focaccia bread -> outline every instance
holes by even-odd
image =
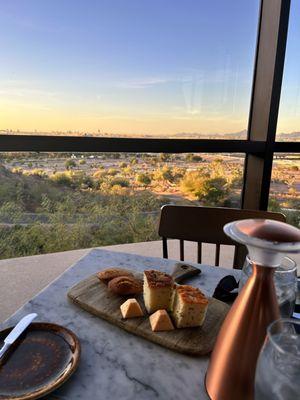
[[[197,288],[187,285],[179,285],[174,288],[173,300],[172,305],[172,317],[176,327],[179,328],[192,327],[201,326],[203,323],[205,318],[208,305],[208,300],[204,294]]]
[[[174,284],[173,278],[169,275],[165,273],[159,271],[153,270],[144,271],[144,290],[143,288],[144,300],[145,306],[149,314],[161,309],[170,310],[171,308],[171,304],[172,292]]]
[[[133,277],[133,274],[130,272],[124,269],[120,268],[110,268],[106,269],[97,273],[97,276],[100,280],[106,284],[108,284],[109,281],[115,278],[122,276],[128,276]]]

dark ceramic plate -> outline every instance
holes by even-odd
[[[37,399],[49,393],[64,383],[76,369],[78,365],[80,354],[80,344],[76,336],[69,330],[58,325],[46,323],[32,323],[16,342],[7,352],[0,361],[0,400],[18,400]],[[8,328],[0,333],[0,346],[3,346],[3,341],[12,328]]]

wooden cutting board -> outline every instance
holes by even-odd
[[[100,282],[96,275],[93,275],[88,278],[80,282],[70,289],[68,296],[73,302],[83,309],[127,331],[175,351],[182,353],[199,356],[207,354],[212,351],[215,341],[222,323],[229,309],[228,305],[214,298],[210,298],[206,318],[202,327],[176,329],[172,331],[162,332],[152,332],[147,314],[144,305],[142,295],[134,296],[119,296],[109,291],[104,283]],[[144,317],[123,320],[121,315],[120,306],[126,299],[136,297],[143,309],[145,313]],[[141,274],[134,271],[130,271],[138,278],[142,278]],[[172,275],[176,276],[176,272]]]

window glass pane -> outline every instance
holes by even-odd
[[[11,0],[1,3],[0,15],[1,35],[0,70],[0,130],[2,134],[10,133],[70,135],[185,137],[193,137],[235,139],[246,139],[258,17],[259,0],[163,0],[100,0],[44,0]]]
[[[0,258],[5,258],[116,244],[147,241],[158,239],[157,226],[161,205],[170,203],[177,204],[239,207],[240,203],[244,156],[225,154],[147,154],[117,153],[73,154],[51,153],[1,153],[0,168]]]
[[[287,216],[287,222],[300,228],[300,154],[286,154],[276,153],[274,157],[271,186],[270,188],[269,209],[271,211],[276,211],[281,212]]]
[[[286,53],[283,82],[280,105],[276,139],[279,141],[300,141],[300,58],[300,4],[299,0],[292,0],[291,5],[289,27]]]

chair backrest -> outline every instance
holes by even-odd
[[[235,245],[235,251],[233,267],[241,269],[247,253],[245,246],[238,245],[229,238],[223,231],[223,226],[229,222],[242,219],[253,218],[271,219],[285,222],[286,219],[284,215],[280,213],[252,210],[246,210],[227,208],[221,208],[190,206],[165,205],[161,209],[159,228],[159,234],[163,241],[163,257],[168,259],[168,254],[167,239],[180,239],[180,260],[184,261],[184,240],[198,242],[198,262],[201,263],[202,257],[202,243],[211,243],[216,244],[215,265],[219,266],[220,250],[220,245]]]

